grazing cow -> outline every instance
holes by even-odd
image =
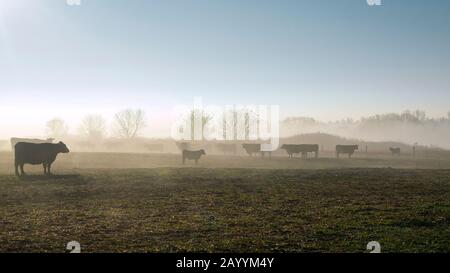
[[[353,155],[355,151],[359,149],[359,146],[357,145],[337,145],[336,148],[336,154],[338,159],[341,153],[342,154],[348,154],[349,158]]]
[[[315,153],[315,157],[318,158],[319,149],[319,145],[315,144],[302,144],[298,145],[290,144],[286,144],[281,147],[281,149],[285,149],[288,154],[290,158],[292,158],[294,154],[298,154],[300,153],[302,154],[302,158],[307,158],[307,154],[310,153]]]
[[[69,153],[69,150],[66,145],[62,142],[55,144],[47,143],[41,144],[27,143],[21,142],[16,144],[15,149],[15,172],[17,176],[20,176],[19,171],[20,166],[21,175],[25,175],[24,169],[24,165],[27,164],[36,165],[43,164],[44,170],[44,174],[49,175],[51,174],[51,166],[54,161],[59,153]]]
[[[236,154],[237,152],[236,144],[218,143],[217,142],[216,147],[217,149],[224,154],[224,155],[228,153],[232,154]]]
[[[191,160],[195,160],[195,163],[198,164],[199,159],[204,155],[206,155],[205,150],[201,149],[203,150],[195,151],[193,151],[183,150],[182,154],[183,164],[184,166],[186,159]]]
[[[40,144],[45,143],[53,143],[54,139],[53,138],[49,138],[45,140],[37,139],[18,138],[17,138],[11,138],[11,140],[10,141],[13,152],[16,145],[16,144],[21,142],[28,143]]]
[[[391,147],[389,149],[394,157],[394,155],[400,155],[401,153],[401,148],[397,148]]]

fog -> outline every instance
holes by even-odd
[[[379,142],[394,141],[412,145],[416,144],[424,146],[437,147],[448,149],[450,148],[450,112],[447,117],[437,118],[431,118],[427,117],[425,112],[421,111],[405,111],[401,113],[391,113],[365,117],[358,120],[349,119],[331,122],[322,122],[312,118],[300,117],[289,118],[283,121],[281,127],[283,136],[290,136],[298,134],[312,133],[319,132],[331,134],[347,138]]]
[[[357,120],[349,119],[334,121],[321,121],[307,117],[290,117],[280,121],[280,143],[316,143],[322,145],[333,145],[348,141],[348,143],[377,142],[383,143],[394,142],[400,145],[450,149],[450,116],[438,118],[429,118],[424,111],[404,111],[400,113],[390,113],[364,117]],[[0,140],[0,150],[6,151],[12,149],[8,140],[12,137],[30,137],[42,139],[53,138],[57,141],[61,140],[70,144],[72,150],[83,152],[143,152],[174,153],[179,152],[176,141],[170,134],[170,118],[166,117],[167,122],[163,124],[156,122],[150,118],[151,114],[138,109],[129,109],[117,113],[112,117],[105,117],[99,114],[87,115],[79,121],[70,123],[62,119],[56,118],[35,126],[43,133],[34,135],[24,134],[5,135],[5,129]],[[236,133],[233,139],[233,128],[229,128],[228,139],[207,138],[211,144],[225,140],[237,143],[243,143],[247,141],[263,142],[268,140],[246,133],[246,128],[242,128],[242,133]],[[205,138],[212,129],[214,120],[221,122],[221,117],[214,119],[210,114],[206,117],[200,117],[204,131],[200,140],[206,140]],[[249,121],[242,121],[241,126],[253,124]],[[296,139],[291,137],[309,135],[308,137]],[[332,135],[325,140],[320,134]],[[14,131],[19,132],[21,127],[17,127]],[[238,118],[242,118],[246,115],[239,115]],[[183,139],[183,141],[190,141],[190,139]]]

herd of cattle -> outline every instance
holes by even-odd
[[[44,169],[44,174],[51,175],[51,167],[59,153],[69,153],[69,150],[63,142],[53,143],[54,139],[41,140],[39,139],[29,139],[11,138],[11,144],[15,157],[15,172],[17,176],[25,175],[24,168],[24,164],[38,165],[42,165]],[[296,154],[300,154],[302,158],[307,158],[309,153],[313,153],[316,159],[319,157],[319,145],[315,144],[286,144],[281,146],[281,149],[286,151],[290,159]],[[187,160],[193,160],[197,164],[201,157],[207,154],[204,149],[195,150],[186,142],[177,142],[176,144],[182,153],[182,163],[185,164]],[[358,145],[336,145],[336,157],[338,158],[342,155],[348,155],[349,159],[359,149]],[[253,144],[245,143],[241,146],[249,156],[260,154],[263,158],[267,152],[271,157],[271,152],[263,151],[260,144]],[[222,143],[217,143],[216,148],[224,154],[237,154],[238,149],[236,144]],[[150,144],[147,148],[153,151],[163,151],[163,144]],[[389,149],[392,155],[400,155],[402,149],[390,147]]]

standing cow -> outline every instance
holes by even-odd
[[[340,156],[340,154],[348,154],[348,157],[351,158],[351,157],[355,152],[355,151],[359,149],[359,146],[357,145],[337,145],[336,148],[336,155],[338,159]]]
[[[253,154],[255,154],[262,153],[261,148],[261,144],[242,144],[242,146],[248,155],[253,156]]]
[[[204,155],[206,155],[205,149],[204,151],[203,149],[198,151],[193,151],[183,150],[182,155],[183,166],[185,163],[186,159],[191,160],[195,160],[195,164],[197,165],[200,158]]]
[[[400,156],[401,152],[401,148],[396,148],[390,147],[389,149],[393,156],[397,155]]]
[[[310,153],[315,153],[315,157],[318,158],[319,149],[319,145],[315,144],[301,144],[297,145],[293,144],[286,144],[281,147],[281,149],[285,149],[288,154],[290,158],[292,158],[294,154],[298,154],[301,153],[302,157],[303,158],[307,158],[309,152]]]
[[[59,153],[68,153],[70,152],[66,145],[62,141],[57,144],[53,144],[47,143],[41,144],[27,143],[21,142],[16,144],[15,149],[15,172],[17,176],[25,175],[24,168],[24,164],[38,165],[42,164],[44,168],[44,174],[51,175],[51,166]],[[20,168],[21,174],[19,174],[19,166]]]

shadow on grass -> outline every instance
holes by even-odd
[[[47,181],[64,180],[81,178],[81,175],[79,174],[68,174],[66,175],[27,175],[18,177],[19,180],[28,182],[39,181]]]

